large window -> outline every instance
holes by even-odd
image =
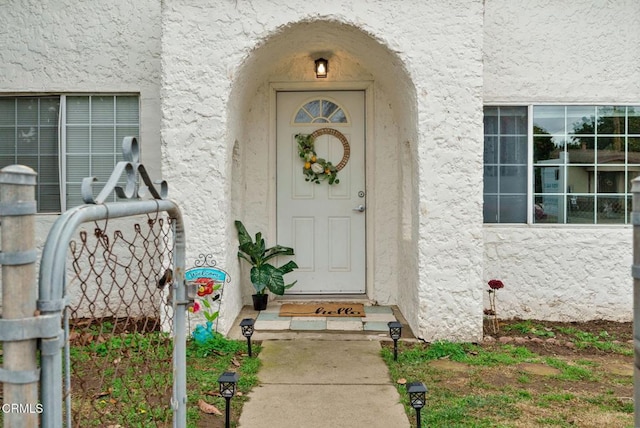
[[[526,222],[527,192],[527,161],[528,157],[527,126],[527,107],[486,107],[484,113],[484,222],[489,223],[519,223]]]
[[[574,105],[537,105],[526,107],[485,107],[485,132],[484,215],[485,223],[520,223],[591,224],[626,224],[630,222],[631,204],[631,181],[640,174],[640,106],[602,105],[598,106]],[[520,163],[522,157],[504,156],[502,151],[510,148],[519,137],[527,141],[523,149],[530,148],[531,157]],[[527,123],[525,131],[508,125],[517,122],[521,125]],[[524,189],[525,200],[519,193]],[[527,113],[532,117],[528,124]]]
[[[83,177],[94,176],[103,183],[107,180],[116,163],[122,160],[121,142],[126,135],[139,136],[139,102],[137,96],[123,95],[91,95],[73,96],[62,95],[37,97],[0,97],[0,168],[12,164],[22,164],[33,168],[38,174],[37,194],[38,212],[59,212],[82,203],[80,188]]]

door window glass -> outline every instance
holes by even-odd
[[[327,99],[317,99],[308,102],[301,107],[296,113],[294,119],[294,123],[301,124],[307,123],[312,124],[322,123],[345,124],[349,122],[346,114],[342,107]]]

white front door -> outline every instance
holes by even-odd
[[[286,282],[299,281],[294,287],[288,290],[287,294],[365,294],[365,211],[366,207],[365,172],[365,100],[363,91],[324,91],[320,92],[277,92],[277,242],[282,245],[294,247],[295,260],[299,268],[286,276]],[[324,159],[340,169],[337,173],[339,183],[329,184],[327,180],[321,180],[318,184],[305,180],[305,161],[299,156],[297,134],[307,135],[315,133],[314,148],[318,158]]]

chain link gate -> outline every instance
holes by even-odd
[[[43,251],[40,272],[38,309],[42,315],[58,315],[64,330],[59,336],[41,339],[41,375],[42,427],[134,426],[181,427],[186,426],[186,309],[190,303],[184,280],[185,235],[180,209],[175,203],[166,199],[166,183],[162,182],[158,192],[139,161],[137,140],[128,136],[123,142],[124,162],[119,162],[107,183],[95,199],[91,189],[92,178],[83,180],[82,191],[86,204],[65,212],[52,227]],[[142,192],[136,184],[139,175],[153,199],[141,200]],[[113,191],[128,202],[103,203]],[[123,173],[126,177],[125,187],[117,186]]]

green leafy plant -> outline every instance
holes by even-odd
[[[257,294],[264,294],[266,289],[277,295],[283,295],[285,291],[295,285],[296,281],[289,284],[285,284],[284,279],[284,275],[292,271],[299,266],[292,260],[280,267],[276,267],[266,262],[278,256],[287,256],[294,255],[294,249],[278,245],[266,249],[265,241],[260,232],[255,234],[255,243],[240,220],[236,220],[235,225],[238,233],[239,247],[238,257],[247,261],[251,264],[250,278]]]
[[[337,184],[341,181],[337,177],[338,169],[330,162],[322,158],[317,157],[314,146],[314,138],[312,134],[305,135],[297,133],[296,138],[298,145],[298,150],[299,156],[304,162],[303,172],[305,176],[305,181],[309,181],[318,184],[322,180],[327,180],[329,185]]]
[[[551,338],[557,335],[550,329],[538,324],[534,324],[531,320],[526,320],[511,325],[509,326],[505,326],[504,329],[508,331],[516,331],[523,334],[531,334],[540,337],[546,337]]]

